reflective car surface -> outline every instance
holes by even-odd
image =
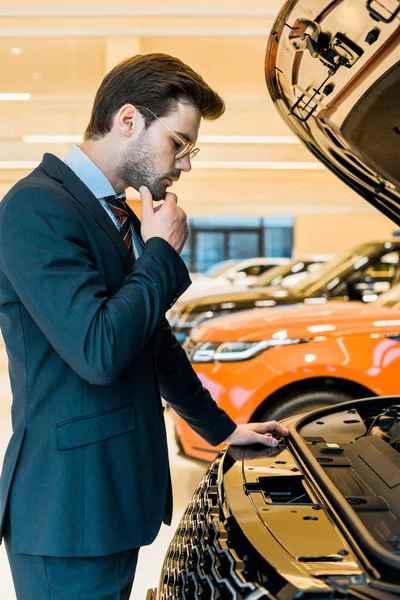
[[[186,350],[199,377],[214,399],[237,423],[282,418],[297,412],[305,412],[324,405],[367,396],[393,394],[399,390],[400,351],[400,284],[372,304],[352,303],[330,303],[324,306],[296,306],[283,309],[249,311],[210,321],[196,328],[185,344]],[[182,452],[195,458],[210,459],[216,455],[217,449],[211,447],[173,412],[178,440]]]
[[[371,242],[357,246],[347,253],[328,263],[318,271],[306,278],[296,286],[291,289],[262,287],[206,297],[176,303],[169,315],[169,321],[178,340],[182,343],[192,328],[207,319],[242,310],[300,303],[323,304],[330,300],[362,300],[366,302],[374,301],[396,281],[400,254],[400,240],[393,239],[392,241]]]

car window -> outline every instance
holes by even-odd
[[[239,273],[243,273],[247,276],[258,276],[267,271],[271,269],[274,265],[268,264],[259,264],[257,265],[252,265],[238,271]]]
[[[276,267],[270,268],[258,278],[251,287],[261,287],[282,285],[285,287],[290,287],[299,283],[299,279],[293,277],[300,274],[306,276],[307,276],[315,270],[319,270],[322,267],[323,263],[315,263],[310,261],[294,260],[289,263]],[[292,285],[289,285],[289,281],[293,281]]]
[[[349,276],[354,272],[360,274],[361,270],[381,261],[382,255],[393,254],[393,245],[389,242],[382,246],[375,244],[365,244],[338,258],[329,262],[320,269],[320,271],[309,276],[304,281],[294,288],[296,293],[310,295],[322,293],[329,295],[340,295],[336,289],[344,280],[348,281]],[[382,253],[378,253],[381,247]],[[387,252],[384,251],[387,247]]]
[[[270,269],[265,273],[264,273],[257,278],[252,287],[262,287],[272,285],[278,285],[283,278],[285,276],[292,273],[292,266],[299,261],[293,261],[289,263],[284,265],[274,267]]]
[[[279,285],[287,289],[291,289],[297,285],[311,274],[318,272],[322,267],[324,263],[311,263],[307,264],[303,263],[303,268],[296,271],[283,277]]]
[[[364,268],[362,267],[356,270],[351,276],[340,281],[335,286],[331,286],[329,290],[331,296],[346,296],[349,282],[355,282],[360,281],[362,286],[363,281],[371,283],[372,287],[371,291],[379,293],[387,291],[394,281],[397,274],[399,258],[400,256],[398,251],[386,253],[373,259],[366,264]]]

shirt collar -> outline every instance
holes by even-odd
[[[104,174],[80,148],[75,143],[66,156],[64,161],[89,189],[98,200],[109,196],[117,195],[110,182]],[[125,193],[120,193],[117,198],[125,198]]]

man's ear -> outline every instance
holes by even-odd
[[[142,117],[138,109],[131,104],[126,104],[122,106],[116,114],[114,120],[114,125],[124,137],[131,137],[134,133]]]

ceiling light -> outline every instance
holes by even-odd
[[[84,140],[82,135],[26,135],[28,136],[23,136],[22,141],[25,143],[80,143]]]
[[[265,7],[247,6],[230,7],[220,6],[180,6],[176,7],[152,6],[59,6],[55,2],[55,6],[38,7],[34,6],[9,6],[0,9],[0,17],[123,17],[183,17],[187,16],[210,17],[276,17],[280,6],[269,6]]]
[[[32,79],[35,80],[40,80],[42,77],[41,73],[37,72],[33,72],[35,73],[32,73]]]
[[[245,135],[241,136],[225,135],[212,135],[199,136],[198,141],[200,143],[229,144],[300,144],[300,140],[294,136],[251,136]],[[24,140],[28,143],[41,143],[44,141],[48,141],[56,143],[63,143],[73,141],[77,141],[79,136],[59,135],[54,135],[52,136],[25,136]],[[34,76],[40,74],[33,74],[34,78],[39,78]],[[82,141],[81,137],[78,141]]]
[[[27,101],[31,99],[31,94],[27,93],[0,93],[0,101]]]
[[[267,136],[245,135],[205,135],[203,136],[199,136],[198,141],[200,143],[212,143],[235,144],[301,144],[300,140],[294,136]]]
[[[191,165],[197,169],[248,169],[257,170],[255,169],[264,170],[322,170],[326,168],[322,163],[309,161],[305,162],[278,162],[272,161],[268,162],[258,161],[198,161],[194,160]]]
[[[38,161],[0,161],[0,169],[33,169],[37,167],[38,165]]]
[[[193,166],[196,165],[196,168],[221,169],[265,169],[269,170],[280,169],[322,169],[326,168],[322,164],[310,162],[306,163],[298,162],[284,162],[280,163],[274,162],[265,162],[261,163],[234,161],[221,161],[209,162],[193,161]],[[26,161],[20,161],[8,162],[4,161],[0,163],[0,168],[28,168],[37,166],[37,163]],[[24,136],[23,141],[28,143],[32,143],[31,138],[36,138],[33,143],[37,143],[41,142],[48,143],[49,141],[46,137],[50,137],[50,143],[56,136]],[[82,140],[82,136],[61,136],[64,143],[78,143]],[[314,303],[325,303],[326,299],[312,299]],[[12,164],[17,166],[3,166]],[[311,303],[311,299],[307,300]]]
[[[14,55],[20,55],[22,53],[22,49],[18,47],[15,47],[11,48],[11,53]]]

